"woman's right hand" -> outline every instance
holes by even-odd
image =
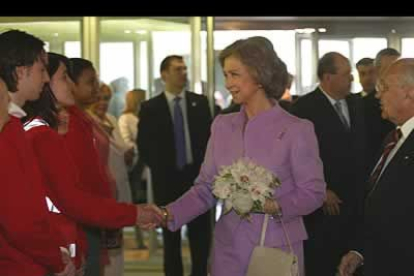
[[[264,211],[266,214],[275,215],[279,214],[281,211],[281,209],[279,205],[275,199],[266,199],[266,201],[264,207]]]

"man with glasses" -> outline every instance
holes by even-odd
[[[351,84],[353,80],[349,59],[336,52],[331,52],[326,54],[319,60],[317,72],[320,83],[316,90],[298,99],[291,109],[293,114],[311,121],[314,125],[320,149],[320,156],[324,165],[324,174],[327,185],[326,198],[323,207],[304,218],[309,237],[304,243],[305,263],[306,276],[334,276],[337,266],[343,254],[349,250],[348,243],[352,238],[352,231],[357,220],[357,213],[363,193],[363,175],[364,129],[361,97],[350,93]]]

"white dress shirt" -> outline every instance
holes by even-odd
[[[400,139],[399,139],[397,143],[388,156],[386,161],[383,167],[378,179],[379,179],[387,166],[400,148],[410,134],[411,132],[414,128],[414,116],[407,121],[400,127],[396,127],[401,129],[402,135]],[[373,172],[376,168],[381,160],[381,158],[377,163],[376,167],[375,165]]]
[[[193,163],[193,159],[191,146],[191,142],[189,128],[188,124],[187,107],[186,100],[187,102],[185,90],[184,90],[177,95],[167,91],[165,91],[165,93],[169,107],[172,120],[174,123],[174,107],[175,103],[174,100],[177,96],[181,97],[179,104],[181,108],[183,114],[184,124],[185,137],[186,149],[186,158],[187,164],[191,164]]]
[[[386,161],[380,174],[378,179],[379,179],[387,166],[398,151],[401,147],[402,145],[413,130],[414,128],[414,116],[407,121],[400,127],[402,134],[401,138],[400,138],[395,146],[388,156]],[[358,252],[354,250],[350,251],[353,252],[359,256],[363,259],[363,256]],[[374,172],[381,160],[381,158],[377,163],[373,170]]]
[[[342,114],[344,115],[346,120],[347,120],[348,126],[351,126],[350,119],[350,117],[347,103],[345,99],[337,100],[333,99],[330,95],[323,90],[321,86],[319,86],[319,88],[327,98],[331,104],[334,109],[336,110],[335,104],[339,101],[341,103],[340,107],[341,107]]]

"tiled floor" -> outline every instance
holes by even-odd
[[[163,276],[163,250],[161,246],[157,249],[155,253],[150,256],[148,249],[144,250],[139,250],[136,245],[134,233],[131,227],[124,230],[124,253],[125,263],[124,276]],[[190,257],[187,242],[184,237],[183,243],[182,252],[184,267],[184,275],[189,275],[188,271],[190,270]],[[148,233],[144,233],[144,242],[148,247]],[[160,234],[158,237],[158,242],[160,245],[162,243]]]

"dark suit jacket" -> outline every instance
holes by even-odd
[[[185,180],[182,175],[176,168],[176,152],[175,147],[173,122],[168,105],[167,99],[164,93],[142,103],[139,117],[137,142],[140,155],[145,163],[150,166],[153,184],[154,196],[156,204],[164,205],[175,200],[191,187],[195,178],[198,174],[203,161],[208,139],[210,134],[211,116],[207,97],[186,91],[186,96],[188,121],[191,143],[193,159],[193,164],[185,168]]]
[[[327,188],[335,192],[344,202],[341,206],[341,215],[343,215],[351,220],[351,215],[354,215],[361,206],[363,198],[363,182],[366,172],[364,169],[364,155],[365,141],[362,102],[360,97],[352,94],[347,97],[347,101],[351,124],[351,130],[347,131],[341,122],[339,117],[334,108],[321,90],[318,87],[316,90],[302,97],[292,106],[291,111],[296,116],[307,119],[313,122],[318,140],[320,150],[320,154],[324,167],[324,174],[327,184]],[[323,213],[320,208],[313,215],[314,221],[308,221],[312,223],[322,220]],[[309,233],[312,237],[312,226],[307,225]],[[354,225],[350,222],[350,227]]]
[[[387,120],[382,119],[381,115],[381,111],[380,104],[379,100],[375,97],[376,91],[374,91],[367,96],[362,98],[364,107],[364,115],[366,124],[367,138],[367,161],[368,171],[372,170],[376,163],[376,157],[381,148],[382,141],[383,141],[388,133],[395,128],[395,125]]]
[[[378,181],[376,188],[365,200],[365,211],[363,227],[360,232],[358,250],[364,255],[364,276],[389,276],[412,275],[412,267],[414,240],[413,236],[414,230],[414,225],[411,220],[413,215],[414,205],[413,197],[414,191],[414,130],[405,141],[389,163]]]

